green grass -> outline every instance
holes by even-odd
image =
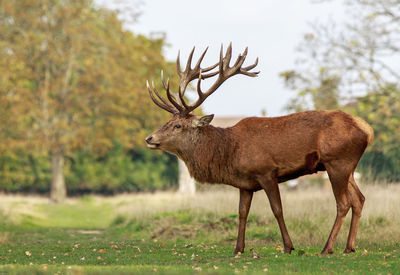
[[[257,209],[250,215],[246,237],[247,244],[245,253],[238,256],[233,255],[237,226],[237,215],[234,208],[227,212],[222,209],[211,211],[192,204],[182,203],[186,198],[178,198],[172,194],[163,194],[143,199],[142,195],[113,198],[94,197],[82,199],[74,199],[62,204],[52,205],[44,199],[22,197],[9,199],[1,196],[0,215],[0,273],[15,274],[131,274],[159,272],[164,274],[199,273],[214,274],[240,272],[253,273],[292,274],[342,274],[346,272],[352,272],[356,274],[398,274],[400,269],[400,252],[397,214],[381,212],[367,214],[360,226],[360,235],[357,252],[347,255],[342,254],[348,228],[344,225],[333,255],[319,255],[329,231],[325,231],[325,221],[322,214],[313,218],[309,216],[293,217],[287,218],[287,224],[296,248],[291,255],[283,254],[280,234],[269,208],[266,216],[260,215]],[[378,232],[383,230],[393,233],[385,239],[377,238],[373,231]],[[162,206],[165,202],[170,208],[172,203],[179,204],[173,209]],[[200,194],[195,198],[201,200],[208,194]],[[303,205],[305,212],[311,211]],[[253,252],[260,257],[255,259]],[[318,233],[321,226],[323,234]],[[161,208],[155,209],[159,203]]]

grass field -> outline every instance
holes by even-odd
[[[343,226],[335,247],[335,254],[326,256],[319,254],[328,236],[335,217],[335,203],[330,189],[281,190],[285,219],[296,250],[290,255],[283,254],[280,233],[264,193],[256,192],[250,213],[246,236],[246,249],[243,255],[234,256],[233,252],[237,231],[238,190],[208,186],[208,190],[189,197],[173,193],[126,195],[111,197],[90,196],[71,199],[61,204],[50,204],[46,197],[0,196],[0,273],[15,274],[110,274],[165,273],[169,274],[186,273],[210,273],[214,274],[240,272],[252,273],[317,274],[341,274],[348,271],[357,274],[400,274],[400,185],[372,186],[368,185],[360,187],[367,199],[360,225],[356,252],[348,255],[342,254],[348,232],[350,215]]]

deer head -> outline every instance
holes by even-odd
[[[191,113],[204,102],[206,98],[216,91],[223,82],[234,75],[241,74],[252,77],[257,76],[259,72],[249,72],[258,65],[258,57],[255,63],[246,67],[242,67],[247,55],[248,47],[238,57],[231,68],[230,63],[232,55],[232,45],[230,44],[227,49],[224,56],[222,46],[221,46],[219,62],[209,67],[201,68],[201,63],[208,49],[208,46],[200,57],[193,69],[191,67],[192,59],[195,48],[190,52],[185,69],[181,70],[179,54],[177,60],[177,71],[180,81],[177,93],[171,92],[168,78],[165,82],[163,72],[161,72],[162,83],[165,90],[167,98],[162,97],[155,87],[153,82],[151,86],[147,81],[147,87],[151,98],[156,105],[165,110],[173,114],[172,118],[156,132],[146,138],[147,146],[152,149],[160,149],[176,155],[187,146],[193,146],[196,140],[196,136],[198,132],[212,121],[214,115],[207,115],[199,118]],[[197,85],[196,85],[198,97],[197,101],[191,105],[186,102],[184,96],[187,87],[190,82],[197,79]],[[202,92],[201,85],[201,80],[216,76],[217,78],[207,91]]]

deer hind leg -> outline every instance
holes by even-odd
[[[270,180],[266,181],[264,180],[260,180],[260,184],[265,191],[269,200],[272,211],[278,223],[281,233],[284,245],[284,252],[290,254],[292,250],[294,250],[292,242],[289,235],[284,221],[283,214],[281,199],[277,180]]]
[[[244,253],[245,243],[245,234],[247,219],[253,195],[253,192],[242,189],[240,189],[240,193],[239,212],[239,224],[238,237],[236,247],[234,251],[234,254],[240,253]]]
[[[338,162],[339,163],[331,163],[325,165],[330,179],[333,191],[336,200],[337,210],[337,215],[335,221],[328,239],[321,253],[324,254],[329,254],[333,253],[333,247],[339,232],[342,224],[350,208],[351,204],[350,198],[348,197],[349,181],[350,176],[353,172],[346,168],[347,165],[342,164]]]
[[[352,173],[349,180],[349,188],[348,192],[351,204],[352,212],[352,216],[349,234],[348,236],[346,248],[343,253],[355,252],[355,243],[359,222],[365,199],[365,198],[359,189],[356,183]]]

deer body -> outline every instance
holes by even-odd
[[[191,140],[193,146],[175,154],[185,162],[193,178],[200,182],[228,184],[235,187],[252,191],[257,191],[262,189],[255,176],[262,176],[269,174],[280,183],[304,175],[326,170],[324,164],[341,155],[349,154],[361,157],[363,150],[358,149],[367,147],[370,133],[364,131],[350,115],[340,111],[308,111],[282,117],[268,118],[259,118],[255,117],[245,118],[232,127],[226,128],[220,128],[209,125],[195,131]],[[346,140],[340,134],[340,144],[329,145],[333,137],[341,133],[347,135]],[[348,125],[343,125],[343,120],[347,120]]]
[[[232,127],[221,128],[210,125],[213,115],[197,117],[190,113],[197,107],[229,77],[236,74],[256,76],[256,72],[249,72],[257,63],[242,69],[247,50],[238,59],[233,67],[229,67],[231,55],[230,45],[225,56],[221,53],[219,63],[204,70],[209,71],[218,66],[218,71],[202,75],[200,64],[205,52],[201,56],[194,69],[190,68],[193,51],[190,55],[188,63],[184,72],[180,71],[178,57],[178,73],[181,79],[178,96],[169,92],[169,82],[163,81],[169,102],[162,98],[155,88],[148,85],[150,96],[158,106],[174,114],[171,120],[146,139],[149,148],[164,150],[177,156],[185,162],[191,175],[199,182],[204,182],[230,185],[240,189],[239,213],[239,228],[235,253],[243,252],[245,245],[244,238],[247,219],[254,191],[265,190],[280,229],[286,254],[294,249],[284,221],[278,183],[320,171],[327,171],[331,183],[337,206],[337,216],[331,232],[322,253],[332,253],[334,243],[347,212],[352,208],[352,219],[345,253],[354,251],[356,235],[364,201],[364,197],[356,185],[353,174],[359,160],[367,147],[373,141],[373,129],[363,120],[340,111],[308,111],[275,118],[245,118]],[[197,91],[200,97],[194,105],[189,105],[184,101],[183,94],[188,83],[198,77]],[[218,74],[218,79],[205,94],[200,87],[201,80]]]

